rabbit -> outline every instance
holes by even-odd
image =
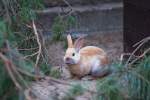
[[[69,67],[67,67],[69,70],[72,76],[74,76],[78,78],[81,78],[87,75],[90,75],[94,77],[101,77],[106,75],[107,74],[107,70],[103,70],[107,65],[109,63],[107,54],[106,53],[104,50],[95,46],[87,46],[83,47],[84,37],[80,37],[76,40],[74,44],[73,43],[70,33],[69,35],[68,33],[67,37],[68,47],[66,51],[66,53],[64,57],[64,63]]]

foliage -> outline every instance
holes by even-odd
[[[61,73],[59,69],[57,69],[51,68],[49,73],[49,77],[50,76],[57,78],[60,78],[61,77]]]
[[[76,96],[82,95],[83,94],[85,90],[80,84],[75,84],[77,85],[72,86],[72,88],[70,88],[66,94],[66,96],[62,99],[65,100],[74,100]]]
[[[35,51],[26,51],[22,52],[18,51],[18,48],[31,48],[35,46],[37,46],[37,44],[34,39],[25,40],[34,35],[31,29],[26,26],[31,20],[36,18],[36,15],[34,11],[35,9],[39,9],[43,8],[43,0],[3,0],[1,1],[0,2],[1,13],[0,22],[0,53],[2,49],[6,50],[5,49],[6,40],[9,44],[10,48],[10,52],[8,53],[5,52],[7,51],[4,51],[6,56],[10,59],[12,60],[12,61],[17,67],[22,68],[28,72],[33,72],[33,62],[29,60],[24,60],[20,59],[23,57],[24,53],[25,55],[33,53]],[[3,64],[0,59],[0,66],[1,64],[0,71],[0,97],[1,99],[10,100],[18,98],[17,95],[18,95],[13,83],[7,73]]]
[[[4,67],[0,67],[0,73],[1,71],[0,75],[1,79],[0,77],[0,98],[3,98],[3,95],[7,93],[8,91],[12,91],[11,90],[14,86],[11,81],[10,78],[7,73]],[[0,60],[0,65],[3,66],[3,64]]]
[[[123,66],[125,65],[120,65],[122,66],[122,69],[118,63],[119,66],[118,67],[113,65],[113,67],[117,67],[113,69],[114,71],[115,69],[114,74],[103,79],[98,81],[97,84],[97,89],[98,93],[95,99],[98,100],[122,100],[126,99],[133,100],[149,100],[150,98],[149,91],[150,93],[150,82],[149,78],[150,74],[150,56],[148,57],[146,57],[140,61],[139,62],[138,64],[134,65],[131,66],[131,69],[125,68]],[[119,71],[118,69],[119,67]]]
[[[150,57],[144,57],[146,58],[139,62],[138,63],[135,67],[137,68],[133,68],[132,71],[130,71],[127,75],[128,80],[129,96],[133,98],[131,99],[138,99],[149,100],[150,98],[150,94],[149,96],[150,90],[150,77],[149,79],[150,75]]]
[[[63,33],[67,32],[65,31],[67,30],[71,27],[73,27],[76,23],[75,24],[76,21],[74,17],[70,15],[70,16],[65,17],[61,16],[59,16],[54,19],[54,22],[52,26],[53,38],[53,40],[62,40],[63,38]]]
[[[21,7],[18,15],[20,15],[21,19],[23,22],[27,22],[32,19],[35,19],[36,17],[36,15],[34,11],[32,10],[36,9],[40,9],[44,7],[43,4],[43,0],[21,0],[19,1],[20,7]]]
[[[103,92],[103,93],[100,97],[98,93],[97,95],[97,98],[100,100],[100,98],[103,100],[104,98],[104,100],[108,98],[110,100],[123,100],[120,89],[121,87],[119,83],[118,84],[118,79],[114,77],[111,77],[107,78],[101,81],[102,82],[99,81],[97,85],[98,92]]]

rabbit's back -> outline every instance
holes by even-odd
[[[105,56],[107,54],[104,52],[105,51],[100,48],[93,46],[85,46],[87,47],[83,47],[80,51],[79,53],[84,56],[93,56],[98,55]]]
[[[96,70],[98,66],[99,67],[103,67],[103,66],[108,64],[109,63],[107,54],[106,53],[103,49],[93,46],[87,46],[83,48],[80,50],[80,53],[82,57],[82,63],[86,63],[86,67],[87,66],[91,67],[87,69],[89,69],[94,70],[92,69]]]

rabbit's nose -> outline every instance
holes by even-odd
[[[66,61],[69,61],[71,59],[68,57],[67,56]]]
[[[68,64],[74,64],[74,62],[72,58],[68,57],[65,58],[65,63]]]

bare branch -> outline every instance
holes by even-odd
[[[126,63],[125,66],[128,66],[129,63],[131,59],[134,55],[143,45],[150,40],[150,37],[148,37],[136,43],[135,45],[132,46],[137,46],[137,48],[131,53],[131,56],[128,59]],[[138,45],[138,46],[137,46]]]
[[[38,54],[38,52],[35,52],[35,53],[28,55],[24,56],[23,58],[25,59],[29,57],[32,57]]]
[[[144,53],[139,56],[130,63],[129,62],[129,66],[133,64],[137,61],[142,58],[149,52],[150,52],[150,48],[148,48],[148,49],[144,51]]]
[[[136,46],[143,42],[146,42],[150,40],[150,37],[146,37],[148,38],[145,38],[133,45],[134,48]]]
[[[35,65],[35,69],[37,72],[37,74],[39,74],[38,69],[38,65],[40,58],[42,50],[42,46],[40,42],[39,33],[38,35],[37,29],[35,25],[34,20],[32,21],[34,33],[36,37],[38,45],[39,45],[38,55],[37,56]]]
[[[35,50],[39,48],[37,47],[33,48],[19,48],[16,50],[22,51],[26,51]]]

